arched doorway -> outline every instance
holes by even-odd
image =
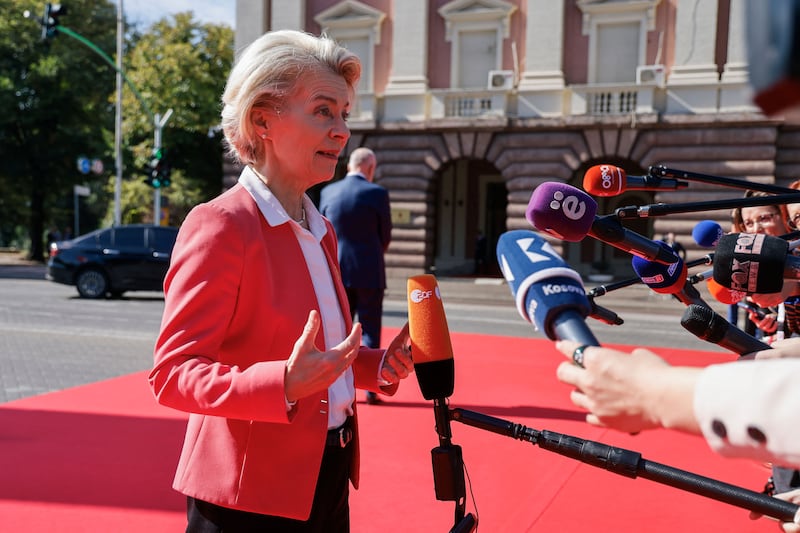
[[[457,159],[442,167],[435,180],[437,187],[435,193],[436,209],[434,219],[435,246],[433,271],[440,275],[500,276],[495,251],[498,238],[506,229],[507,190],[504,179],[494,166],[482,160]]]

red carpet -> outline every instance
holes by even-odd
[[[170,488],[184,429],[184,415],[155,405],[142,373],[0,405],[0,528],[10,532],[175,532],[184,528],[184,499]],[[479,514],[479,532],[646,531],[650,532],[701,531],[773,532],[778,528],[771,520],[750,521],[746,510],[644,479],[631,479],[569,459],[531,444],[453,422],[453,443],[462,447],[468,475],[468,511]],[[665,431],[646,432],[635,437],[590,427],[568,400],[568,388],[554,380],[555,367],[562,360],[549,341],[457,333],[452,335],[456,364],[456,388],[450,406],[473,410],[538,429],[546,429],[641,452],[642,458],[758,491],[770,473],[767,467],[750,462],[721,459],[710,451],[702,439]],[[397,395],[376,406],[359,404],[362,440],[362,490],[351,492],[353,533],[447,532],[453,525],[454,503],[435,500],[430,452],[439,443],[434,428],[432,402],[424,401],[413,377],[404,383]],[[676,363],[701,365],[733,358],[722,354],[659,349],[659,353]]]

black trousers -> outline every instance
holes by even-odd
[[[349,480],[352,442],[344,448],[336,446],[326,446],[323,457],[310,516],[307,521],[294,520],[289,518],[251,513],[223,507],[190,497],[187,501],[187,524],[186,533],[253,533],[257,532],[296,533],[349,533]]]

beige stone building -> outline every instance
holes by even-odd
[[[393,240],[386,259],[390,277],[428,272],[444,274],[472,273],[477,234],[486,235],[491,263],[497,237],[508,229],[531,228],[524,213],[534,188],[547,181],[560,181],[582,188],[584,172],[593,165],[611,162],[633,175],[643,175],[652,164],[695,173],[786,185],[800,175],[800,131],[776,117],[767,118],[753,105],[746,54],[744,0],[237,0],[235,39],[237,51],[267,30],[286,28],[329,34],[360,55],[365,69],[351,121],[352,136],[348,150],[364,145],[376,151],[379,162],[376,180],[390,191],[394,223]],[[662,192],[628,192],[618,197],[598,198],[598,214],[612,213],[619,206],[740,198],[744,190],[693,181],[686,190]],[[630,255],[588,238],[576,243],[553,241],[566,260],[583,276],[606,264],[619,276],[631,276]],[[728,209],[701,213],[639,219],[625,225],[653,239],[672,231],[689,251],[689,259],[703,254],[691,240],[691,230],[700,219],[714,219],[729,229]]]

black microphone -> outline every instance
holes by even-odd
[[[584,174],[583,185],[584,190],[593,195],[604,197],[620,195],[629,190],[642,190],[651,191],[674,190],[687,187],[688,183],[673,179],[650,175],[646,176],[628,176],[622,168],[608,164],[591,166]]]
[[[789,253],[789,244],[783,239],[764,234],[734,233],[721,236],[716,248],[713,269],[713,279],[722,286],[749,294],[758,293],[763,294],[780,292],[783,286],[783,279],[800,279],[800,258]]]
[[[514,230],[501,234],[497,246],[497,258],[503,274],[508,283],[520,314],[526,320],[533,323],[536,328],[541,330],[552,340],[562,339],[571,340],[587,345],[599,346],[599,342],[585,323],[585,317],[591,313],[591,307],[580,276],[568,266],[545,239],[530,230]]]
[[[535,189],[526,210],[526,219],[538,230],[567,241],[578,242],[588,235],[600,241],[645,259],[666,264],[676,263],[680,258],[672,251],[664,249],[656,242],[624,227],[614,215],[596,217],[597,205],[594,199],[585,192],[564,183],[546,182]]]
[[[732,325],[724,318],[709,308],[702,305],[690,304],[685,311],[681,320],[681,325],[687,330],[699,338],[720,346],[739,355],[743,355],[772,348],[770,346]]]

